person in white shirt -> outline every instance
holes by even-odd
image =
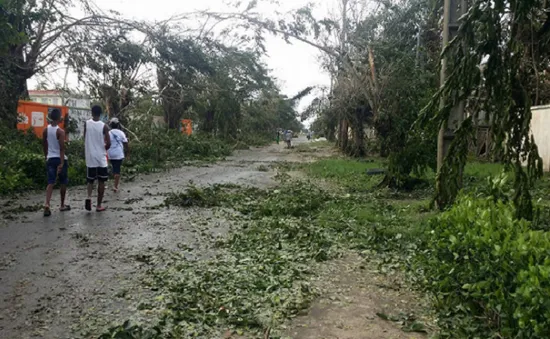
[[[121,124],[117,118],[112,118],[109,124],[111,128],[110,132],[111,146],[108,151],[108,157],[111,164],[114,177],[114,187],[113,189],[115,193],[118,192],[121,174],[121,166],[123,161],[129,154],[129,149],[128,142],[127,138],[125,134],[121,129]]]
[[[47,168],[47,178],[46,201],[44,207],[44,216],[47,217],[51,216],[50,203],[56,181],[59,180],[60,185],[61,201],[60,212],[70,211],[70,206],[65,204],[65,199],[68,181],[68,162],[65,153],[65,131],[58,126],[62,119],[62,115],[60,110],[56,108],[52,110],[50,114],[51,124],[44,129],[42,138],[43,144],[43,149],[46,160]]]
[[[287,148],[291,149],[291,144],[293,136],[293,132],[291,130],[287,130],[285,133],[285,140],[287,144]]]
[[[84,130],[85,148],[85,154],[87,170],[87,180],[88,184],[87,189],[88,196],[85,202],[85,209],[91,212],[92,206],[91,202],[94,182],[98,179],[98,191],[96,211],[103,212],[106,208],[102,206],[105,188],[105,183],[108,179],[107,151],[111,146],[111,140],[108,126],[99,119],[103,111],[100,106],[92,106],[92,118],[86,122]]]

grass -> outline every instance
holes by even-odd
[[[312,177],[315,178],[327,179],[343,187],[347,190],[352,192],[367,191],[371,190],[379,184],[384,176],[367,176],[365,172],[369,169],[383,168],[384,164],[380,161],[373,160],[371,161],[360,161],[343,158],[332,158],[320,160],[311,164],[303,165],[302,170]]]
[[[295,150],[299,152],[311,152],[320,149],[334,148],[334,144],[335,143],[324,140],[326,141],[315,141],[303,143],[300,144],[295,147]]]

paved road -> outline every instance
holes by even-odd
[[[114,297],[131,288],[134,301],[143,291],[139,291],[138,277],[144,272],[143,263],[136,259],[145,249],[159,247],[172,248],[182,243],[192,246],[201,241],[205,231],[211,236],[225,233],[230,227],[223,218],[208,210],[156,210],[146,208],[162,203],[164,193],[184,190],[191,181],[197,185],[228,183],[266,187],[273,184],[274,171],[264,172],[258,170],[259,164],[282,161],[303,161],[304,155],[286,150],[282,144],[238,152],[224,161],[205,167],[186,167],[159,174],[143,176],[130,183],[124,183],[123,190],[117,194],[109,192],[106,197],[107,213],[88,213],[83,209],[84,187],[71,189],[68,198],[74,210],[65,214],[57,213],[46,219],[38,212],[27,213],[14,221],[0,220],[0,338],[62,338],[89,337],[77,324],[87,323],[91,333],[97,333],[105,324],[95,324],[89,319],[102,318],[112,319],[114,312],[122,319],[135,314],[132,301]],[[43,193],[21,196],[18,201],[11,201],[12,205],[30,205],[43,202]],[[206,230],[200,224],[199,219],[208,220]],[[54,195],[53,205],[58,203],[58,196]],[[304,137],[295,142],[306,142]]]

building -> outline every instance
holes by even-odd
[[[74,94],[66,91],[58,90],[29,90],[29,96],[32,101],[45,104],[65,106],[69,106],[69,119],[73,121],[68,125],[72,126],[73,130],[69,132],[71,139],[78,139],[83,137],[85,121],[90,118],[91,112],[91,100],[88,96],[80,94]]]
[[[37,102],[45,104],[58,105],[72,107],[70,108],[90,109],[91,101],[89,97],[84,95],[78,94],[73,94],[66,91],[58,90],[30,90],[29,94],[31,101]]]
[[[537,106],[531,107],[532,114],[531,125],[531,132],[537,146],[539,154],[543,161],[543,167],[544,171],[550,171],[550,105],[546,105],[544,106]]]

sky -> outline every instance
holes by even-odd
[[[289,96],[293,96],[308,86],[328,86],[330,82],[329,76],[320,67],[319,59],[320,52],[316,49],[301,42],[294,41],[293,44],[289,44],[279,37],[269,35],[266,40],[267,53],[264,59],[273,76],[278,79],[278,83],[283,93]],[[224,2],[224,0],[203,0],[197,1],[177,0],[95,0],[95,4],[103,10],[114,10],[119,12],[126,18],[131,19],[146,20],[150,22],[165,20],[176,14],[208,9],[214,11],[235,11]],[[302,6],[312,0],[279,0],[280,5],[276,9],[282,13]],[[336,0],[316,0],[317,4],[316,14],[323,16],[328,14],[329,6],[334,6]],[[273,12],[274,7],[260,5],[257,10],[268,17]],[[300,102],[299,110],[305,108],[314,97],[310,96]],[[62,82],[65,72],[57,72],[57,82]],[[69,75],[69,84],[77,81],[75,75]],[[248,0],[243,0],[244,4]]]

